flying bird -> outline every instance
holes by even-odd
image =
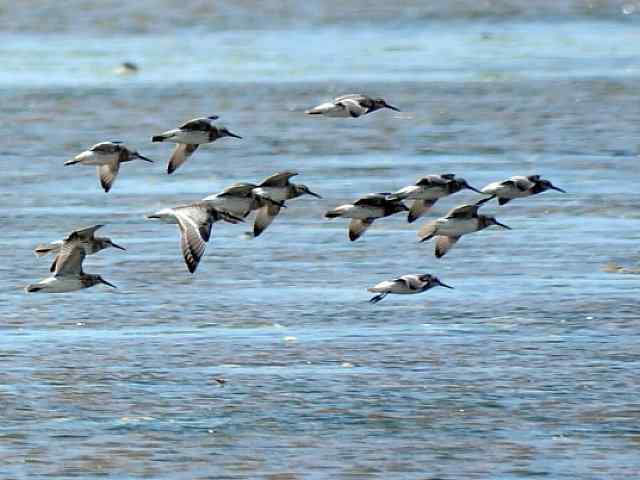
[[[503,181],[490,183],[482,189],[482,193],[492,195],[491,199],[497,197],[499,205],[504,205],[513,199],[526,197],[544,192],[550,189],[565,193],[566,191],[552,184],[549,180],[543,179],[538,175],[532,175],[530,176],[514,176]]]
[[[351,241],[357,240],[376,219],[392,215],[396,213],[409,210],[400,200],[389,199],[387,193],[374,193],[360,198],[351,204],[347,204],[341,205],[326,213],[325,217],[330,219],[333,218],[343,217],[352,219],[349,226],[349,237]]]
[[[62,253],[67,245],[73,245],[83,249],[86,255],[92,255],[104,249],[112,247],[122,250],[126,250],[125,248],[115,243],[109,237],[96,237],[94,233],[105,225],[94,225],[73,231],[64,240],[58,240],[48,244],[39,244],[34,250],[34,254],[39,257],[49,254],[56,254],[53,262],[50,268],[50,272],[54,272]]]
[[[152,137],[152,142],[162,142],[166,141],[176,143],[175,147],[168,164],[167,173],[171,174],[187,160],[197,149],[199,145],[213,142],[219,138],[226,137],[243,138],[231,132],[227,128],[220,126],[214,126],[213,121],[219,118],[216,114],[205,118],[198,118],[190,120],[177,128],[173,129]]]
[[[24,288],[27,293],[41,292],[46,293],[63,293],[75,291],[82,289],[88,288],[101,283],[116,289],[116,286],[105,280],[99,275],[83,273],[82,264],[86,256],[86,252],[81,239],[76,239],[71,241],[66,241],[58,254],[53,275],[37,283],[28,285]]]
[[[412,274],[410,275],[404,275],[396,279],[384,281],[368,289],[369,293],[370,292],[379,294],[368,300],[372,303],[377,303],[383,299],[389,294],[415,294],[424,292],[434,287],[439,286],[451,289],[454,288],[440,281],[437,277],[430,274]]]
[[[109,141],[96,144],[72,159],[65,162],[64,165],[71,165],[79,163],[85,165],[96,165],[98,175],[101,185],[105,192],[109,192],[120,169],[120,164],[138,159],[153,163],[152,160],[141,155],[136,151],[128,149],[122,142],[116,141]]]
[[[492,225],[496,225],[506,229],[512,229],[509,227],[499,222],[493,217],[478,214],[478,210],[482,204],[490,200],[490,197],[471,205],[466,204],[456,207],[448,212],[446,216],[428,223],[421,227],[418,233],[421,243],[437,236],[435,251],[436,258],[440,258],[445,255],[450,248],[464,235],[482,230]]]
[[[292,171],[285,171],[273,174],[265,179],[254,189],[254,193],[263,198],[268,198],[272,200],[272,203],[263,205],[258,211],[255,220],[253,233],[255,237],[259,236],[272,222],[275,217],[277,216],[285,201],[299,197],[306,194],[321,199],[320,195],[311,191],[306,185],[292,183],[288,180],[299,173]]]
[[[185,263],[190,273],[194,273],[204,253],[206,245],[210,238],[213,224],[220,220],[235,224],[244,220],[221,210],[216,209],[210,202],[201,201],[192,204],[163,209],[146,217],[150,219],[158,219],[165,223],[177,224],[181,234],[181,248]]]
[[[383,108],[387,108],[396,111],[401,111],[396,107],[389,105],[383,98],[373,98],[366,95],[358,94],[349,94],[335,98],[333,101],[324,103],[305,111],[306,114],[313,115],[323,115],[329,117],[348,117],[357,118],[361,116]]]
[[[389,196],[390,199],[407,200],[414,200],[408,214],[408,221],[410,224],[425,214],[439,199],[460,191],[463,189],[468,189],[478,193],[483,193],[469,185],[465,179],[461,178],[456,178],[454,174],[443,174],[441,175],[428,175],[417,180],[416,184],[405,187]]]

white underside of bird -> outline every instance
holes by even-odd
[[[358,117],[368,112],[367,109],[362,107],[357,101],[345,99],[337,103],[331,102],[327,102],[319,105],[307,111],[308,114],[318,114],[330,117]]]
[[[344,205],[336,207],[336,208],[330,212],[341,217],[347,218],[358,219],[362,220],[376,218],[380,218],[384,216],[384,209],[376,207],[353,205]]]
[[[438,236],[452,236],[457,237],[474,232],[478,230],[478,219],[474,218],[469,219],[443,218],[434,221],[435,229],[432,234]]]
[[[416,289],[412,289],[403,282],[387,280],[379,283],[373,287],[369,288],[368,287],[368,291],[374,293],[382,293],[405,294],[412,294],[421,293],[423,290]]]
[[[175,143],[195,145],[198,144],[202,144],[211,143],[210,135],[209,132],[203,131],[193,131],[177,129],[172,129],[159,135],[159,137],[163,137],[163,141],[167,141]]]
[[[49,277],[34,284],[28,285],[25,290],[29,292],[58,293],[63,293],[75,291],[85,288],[84,284],[81,281],[79,276],[75,275],[65,275],[63,276],[55,276]]]
[[[526,188],[525,190],[519,189],[516,185],[512,184],[503,185],[503,182],[493,182],[481,189],[482,193],[493,195],[503,198],[510,198],[508,199],[527,197],[532,195],[531,188],[536,185],[534,182],[530,182],[526,177],[512,177],[510,180],[517,182]]]
[[[403,188],[392,194],[391,197],[410,200],[435,200],[447,196],[448,192],[444,188],[436,187],[430,187],[426,188],[418,185],[412,185]]]
[[[253,192],[261,196],[266,197],[276,202],[282,202],[288,199],[288,189],[281,187],[258,187],[253,190]]]
[[[73,158],[72,162],[87,165],[95,165],[97,166],[108,165],[119,162],[119,153],[101,153],[93,151],[88,150],[79,154]]]

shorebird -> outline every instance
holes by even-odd
[[[25,286],[25,291],[29,293],[39,292],[50,293],[63,293],[75,291],[82,289],[89,288],[100,283],[116,288],[116,286],[105,280],[99,275],[83,273],[82,264],[86,255],[85,248],[81,245],[82,241],[78,239],[70,242],[65,242],[57,258],[56,265],[53,275],[37,283]]]
[[[255,192],[257,185],[250,183],[240,182],[232,185],[221,192],[206,197],[202,200],[210,203],[219,210],[223,210],[233,215],[244,218],[249,215],[251,211],[256,210],[265,206],[272,205],[279,207],[284,207],[284,203],[275,201],[270,198],[262,196]]]
[[[71,165],[79,163],[85,165],[96,165],[101,184],[105,192],[109,192],[114,182],[119,170],[121,163],[127,162],[138,159],[153,163],[152,160],[141,155],[136,151],[128,149],[122,142],[116,141],[109,141],[96,144],[78,155],[71,160],[66,161],[64,165]]]
[[[322,115],[330,117],[351,117],[356,118],[361,116],[383,108],[388,108],[396,111],[400,111],[397,107],[387,104],[385,100],[381,98],[372,98],[368,96],[360,94],[349,94],[335,98],[333,101],[324,103],[305,111],[306,114],[313,115]]]
[[[306,185],[290,183],[289,179],[299,173],[292,171],[285,171],[273,174],[265,179],[254,189],[254,193],[262,197],[271,199],[273,203],[262,206],[258,211],[255,219],[253,232],[254,237],[258,237],[270,224],[280,211],[280,208],[284,205],[278,205],[277,202],[283,203],[287,200],[293,199],[306,194],[321,199],[320,195],[311,191]]]
[[[409,209],[399,200],[390,200],[387,193],[375,193],[362,197],[351,204],[346,204],[339,206],[325,214],[325,218],[332,218],[343,217],[352,219],[349,226],[349,237],[351,241],[357,240],[376,219],[384,217]]]
[[[483,193],[471,186],[463,178],[455,178],[455,174],[443,174],[441,175],[428,175],[417,180],[416,184],[405,187],[389,196],[390,199],[407,200],[414,200],[408,214],[408,221],[410,224],[425,214],[439,199],[457,192],[463,189],[469,189],[478,193]]]
[[[440,281],[437,277],[430,274],[413,274],[409,275],[404,275],[396,279],[384,281],[379,283],[373,287],[367,289],[373,293],[380,293],[369,300],[372,303],[377,303],[383,299],[389,294],[415,294],[424,292],[434,287],[439,286],[451,289],[454,288]]]
[[[95,225],[72,231],[64,240],[58,240],[48,244],[39,244],[34,250],[34,254],[39,257],[49,254],[57,254],[50,268],[51,273],[56,270],[56,265],[65,249],[65,246],[71,244],[76,245],[83,249],[86,255],[92,255],[104,249],[112,247],[122,250],[127,250],[123,247],[116,244],[108,237],[95,237],[95,232],[105,225]]]
[[[138,73],[139,69],[139,68],[135,63],[128,61],[121,63],[113,72],[119,75],[129,75],[133,74]]]
[[[243,138],[231,132],[225,127],[213,125],[213,121],[219,118],[216,114],[205,118],[198,118],[190,120],[177,128],[152,137],[152,142],[160,142],[169,141],[177,144],[172,154],[168,164],[167,173],[171,174],[191,156],[197,149],[199,145],[213,142],[219,138],[226,137]]]
[[[158,219],[165,223],[178,224],[181,234],[181,248],[186,265],[190,273],[194,273],[204,253],[206,245],[211,235],[212,224],[220,220],[235,224],[243,221],[242,219],[216,208],[209,202],[201,201],[192,204],[163,209],[146,217],[150,219]]]
[[[566,194],[566,191],[553,185],[550,181],[543,179],[538,175],[532,175],[530,176],[513,176],[506,180],[499,182],[494,182],[489,184],[482,189],[482,193],[492,195],[492,198],[497,197],[499,205],[503,205],[507,203],[512,199],[525,197],[541,193],[549,189],[552,189]]]
[[[478,214],[478,210],[482,204],[491,199],[491,196],[472,205],[463,205],[456,207],[448,212],[446,216],[428,223],[421,227],[418,233],[421,243],[434,237],[438,237],[435,249],[435,254],[438,259],[444,256],[451,247],[459,240],[461,236],[467,234],[482,230],[492,225],[496,225],[506,229],[512,229],[509,227],[499,222],[493,217]]]

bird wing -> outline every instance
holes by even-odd
[[[178,127],[180,130],[193,131],[209,131],[210,127],[211,127],[211,123],[210,119],[204,118],[198,118],[190,120],[183,124]]]
[[[204,253],[206,246],[206,242],[210,237],[212,222],[211,216],[206,216],[210,219],[208,222],[203,220],[202,208],[189,206],[174,209],[181,233],[181,248],[184,260],[190,273],[194,273]]]
[[[349,240],[354,241],[364,234],[364,233],[373,223],[375,219],[352,219],[349,225]]]
[[[470,204],[465,204],[456,207],[452,209],[446,214],[445,218],[468,219],[475,217],[480,206],[479,204],[468,205]]]
[[[264,179],[259,185],[259,187],[285,187],[289,183],[289,179],[294,176],[298,175],[298,173],[294,171],[285,171],[276,173]]]
[[[220,197],[231,196],[245,197],[250,196],[253,189],[256,188],[256,185],[248,183],[236,183],[224,189],[218,196]]]
[[[114,154],[121,150],[121,142],[102,142],[97,144],[96,144],[89,148],[89,151],[97,152],[105,154]]]
[[[201,238],[207,243],[210,239],[212,224],[217,220],[216,215],[217,210],[206,202],[199,202],[194,204],[177,207],[173,209],[179,220],[181,219],[190,224],[197,230]]]
[[[417,234],[421,241],[425,241],[430,239],[436,234],[438,226],[438,221],[434,220],[424,225],[419,229]]]
[[[79,241],[74,241],[70,242],[65,242],[59,254],[57,255],[51,268],[53,272],[54,276],[73,275],[79,275],[83,273],[82,268],[82,264],[86,255],[85,249],[81,246]]]
[[[274,219],[278,214],[280,210],[280,206],[272,203],[268,203],[257,210],[257,212],[254,223],[254,237],[258,236],[271,224]]]
[[[435,254],[437,258],[440,258],[446,254],[448,250],[452,248],[453,246],[460,238],[459,236],[439,236],[435,248]]]
[[[357,102],[370,100],[370,98],[362,94],[347,94],[335,98],[333,103],[343,102],[341,101],[348,100],[355,101]]]
[[[515,177],[511,179],[514,183],[516,187],[519,191],[523,192],[534,186],[535,182],[539,180],[539,176],[533,176],[531,177]]]
[[[404,275],[400,277],[395,281],[400,281],[404,283],[409,289],[414,290],[418,290],[422,287],[423,283],[416,275]]]
[[[93,238],[96,231],[104,226],[104,224],[98,224],[91,226],[82,228],[71,232],[65,240],[67,241],[71,241],[75,239],[85,240],[85,241]]]
[[[118,158],[116,158],[108,163],[101,165],[97,166],[97,171],[101,184],[101,185],[105,192],[109,192],[117,175],[119,170],[120,162]]]
[[[377,193],[373,194],[370,194],[362,197],[355,201],[352,205],[365,206],[371,206],[380,207],[384,208],[384,207],[388,202],[386,194]]]
[[[184,144],[178,143],[175,147],[173,152],[170,158],[167,169],[167,173],[171,174],[189,158],[198,148],[199,144]]]
[[[434,175],[430,175],[420,178],[416,183],[416,185],[423,186],[446,186],[449,181],[454,178],[446,178],[451,174],[446,174],[440,176]]]
[[[437,199],[425,200],[418,199],[414,201],[409,211],[408,217],[408,221],[410,224],[422,216],[436,203]]]

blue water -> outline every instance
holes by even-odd
[[[393,18],[387,4],[350,1],[341,5],[360,20],[346,23],[329,6],[265,4],[262,24],[252,10],[224,3],[202,18],[198,1],[155,9],[153,4],[72,2],[78,14],[25,2],[0,13],[0,107],[3,117],[0,277],[0,359],[0,478],[307,479],[526,479],[630,479],[640,472],[638,408],[640,353],[639,276],[618,272],[609,262],[634,272],[639,260],[638,82],[640,75],[636,8],[626,15],[618,4],[602,2],[589,11],[570,2],[540,2],[540,9],[510,0],[487,10],[464,3],[438,8],[403,0]],[[489,229],[463,238],[445,258],[436,260],[431,243],[419,244],[415,233],[422,223],[478,196],[469,191],[441,200],[425,220],[409,225],[401,214],[378,221],[358,242],[347,241],[347,220],[324,220],[324,211],[369,192],[396,190],[426,174],[454,172],[476,187],[514,175],[538,173],[567,190],[482,208],[514,230]],[[245,236],[250,225],[217,224],[196,275],[189,275],[180,256],[177,227],[146,221],[144,216],[161,208],[195,201],[238,181],[255,181],[287,168],[301,172],[297,180],[325,198],[295,198],[258,240]],[[33,246],[92,223],[107,223],[103,231],[128,251],[106,250],[86,260],[85,271],[100,274],[120,288],[97,287],[68,295],[24,294],[23,285],[47,276],[48,261],[31,255]],[[194,117],[214,113],[244,140],[226,139],[202,147],[172,177],[164,173],[171,146],[151,143],[149,137]],[[108,139],[123,140],[157,162],[124,164],[110,194],[101,191],[93,168],[61,164],[92,144]],[[304,109],[352,90],[381,95],[403,112],[381,111],[356,120],[305,117]],[[366,288],[382,280],[416,272],[436,274],[456,290],[434,289],[419,296],[390,296],[373,306]],[[137,75],[117,76],[114,69],[127,59],[141,66]]]

